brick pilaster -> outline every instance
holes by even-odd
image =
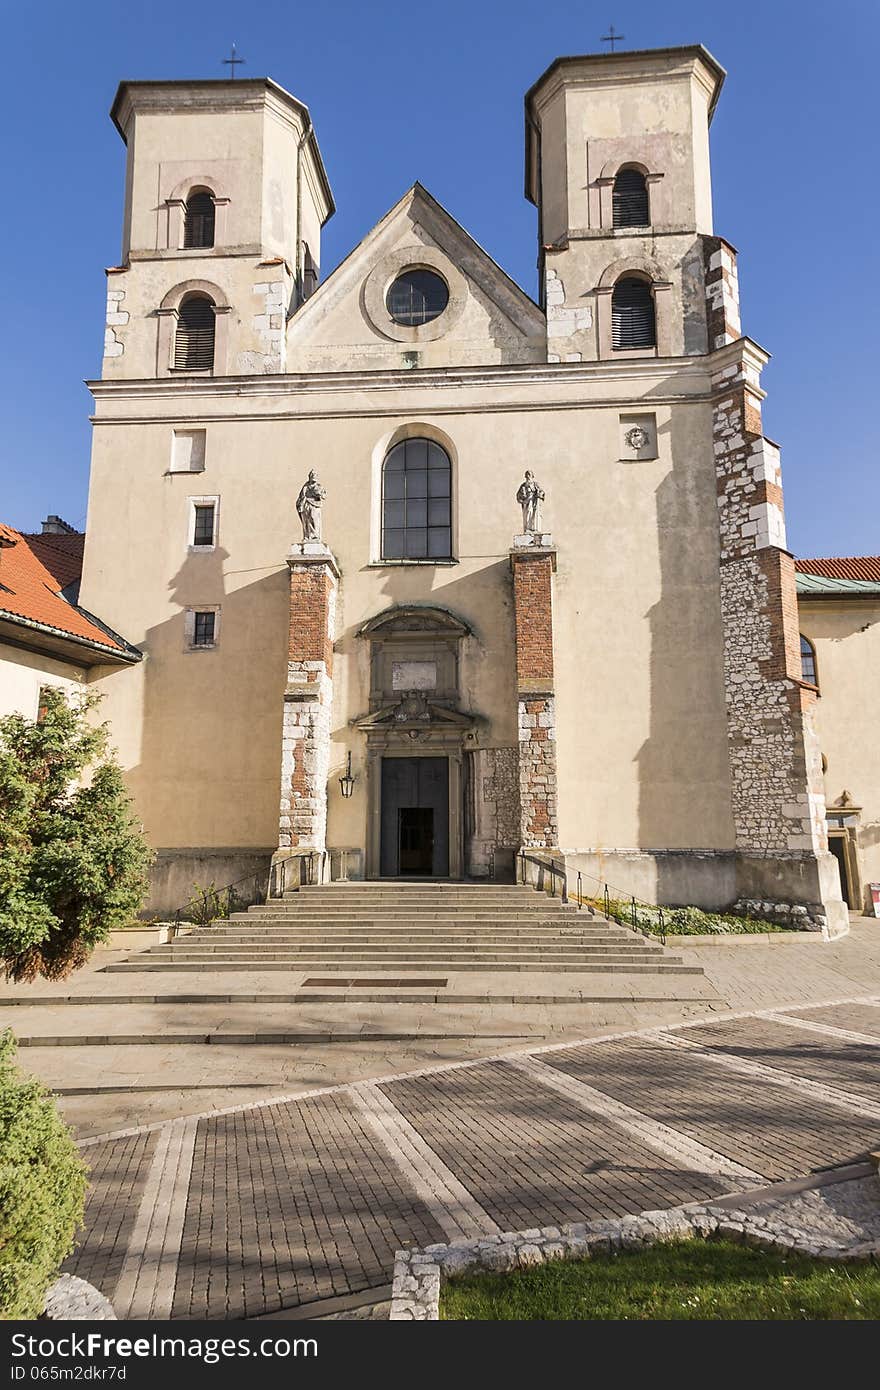
[[[713,431],[720,534],[720,586],[732,807],[743,897],[754,912],[764,899],[799,904],[816,925],[839,927],[845,919],[838,882],[828,850],[821,758],[813,724],[814,693],[801,680],[799,632],[794,562],[786,546],[779,450],[762,433],[759,374],[766,358],[746,339],[734,353],[724,353],[713,377]]]
[[[556,559],[555,551],[548,546],[515,545],[510,554],[513,582],[516,641],[516,665],[518,700],[519,780],[522,845],[537,848],[550,848],[558,845],[556,746],[556,725],[553,662],[552,579]]]
[[[339,571],[330,550],[318,543],[308,542],[293,546],[288,557],[289,588],[288,670],[282,733],[282,763],[279,829],[279,849],[308,848],[322,851],[326,847],[327,781],[329,772],[333,642],[336,600]]]

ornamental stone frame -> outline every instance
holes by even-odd
[[[364,623],[357,635],[371,643],[370,712],[351,721],[366,737],[367,823],[365,877],[379,877],[381,852],[382,758],[447,757],[449,774],[449,878],[462,878],[465,866],[464,823],[464,766],[465,742],[477,727],[478,719],[458,709],[459,645],[472,634],[468,626],[449,611],[420,604],[390,609]],[[394,669],[411,662],[437,665],[434,689],[405,692],[395,688]]]
[[[385,337],[401,343],[418,344],[437,340],[453,329],[463,314],[469,295],[467,280],[445,254],[429,245],[415,244],[400,248],[382,258],[374,267],[364,283],[363,298],[364,312],[375,329]],[[439,316],[424,325],[411,326],[395,323],[386,306],[387,291],[398,275],[409,269],[425,269],[438,274],[446,283],[449,293],[448,305]]]
[[[228,317],[232,308],[222,290],[214,282],[192,279],[175,286],[163,299],[160,305],[154,312],[158,321],[156,377],[175,376],[221,376],[226,374],[228,358]],[[181,302],[188,295],[202,295],[212,299],[215,318],[214,360],[212,369],[190,371],[173,367],[176,330]]]
[[[186,256],[205,256],[216,250],[223,250],[227,244],[227,211],[231,201],[229,196],[219,191],[222,182],[215,173],[190,176],[178,183],[164,202],[166,213],[164,233],[164,250],[185,252]],[[206,192],[211,196],[215,210],[214,243],[212,247],[184,248],[184,241],[186,200],[196,190]],[[162,238],[160,227],[160,243]]]
[[[672,343],[673,283],[664,278],[659,266],[645,257],[633,257],[615,262],[604,271],[595,290],[597,313],[598,351],[600,359],[635,358],[649,356],[664,357],[672,355]],[[612,299],[614,288],[620,279],[629,276],[647,280],[650,284],[654,301],[656,346],[651,348],[614,349],[612,345]]]
[[[670,221],[665,192],[663,172],[652,171],[645,159],[638,157],[643,153],[636,142],[633,155],[607,160],[595,182],[598,193],[599,228],[629,234],[641,232],[642,228],[613,228],[613,188],[618,173],[624,168],[634,168],[643,175],[647,187],[649,208],[649,229],[654,229]]]

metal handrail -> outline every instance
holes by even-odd
[[[579,910],[585,906],[592,910],[592,904],[601,900],[605,916],[631,928],[649,940],[659,939],[666,945],[666,926],[663,906],[650,904],[605,882],[580,870],[569,870],[564,862],[540,851],[519,849],[520,883],[527,883],[526,864],[531,863],[550,875],[550,895],[556,897],[556,880],[562,880],[561,897],[565,904],[573,897]],[[638,907],[646,908],[657,917],[659,930],[654,932],[647,931],[639,921]],[[601,893],[585,898],[583,887],[583,877],[593,880],[602,889]],[[571,894],[568,888],[568,873],[575,873],[576,887]],[[545,891],[542,874],[535,885],[536,891]],[[616,903],[626,904],[625,911],[616,907]]]
[[[517,855],[520,865],[520,880],[524,885],[527,881],[526,872],[526,864],[531,863],[539,869],[539,879],[535,885],[536,891],[547,891],[544,886],[544,873],[549,874],[550,880],[549,892],[551,897],[556,897],[556,881],[561,879],[561,898],[564,904],[569,901],[567,881],[567,869],[564,862],[555,859],[549,855],[543,855],[537,851],[528,851],[521,848]]]
[[[230,915],[237,905],[248,906],[260,901],[265,901],[267,896],[266,874],[256,873],[246,875],[220,888],[212,886],[196,897],[176,909],[173,920],[173,936],[178,936],[182,922],[195,920],[187,915],[195,910],[193,904],[200,902],[207,905],[212,899],[223,906],[223,911],[209,920],[214,921]],[[253,891],[249,895],[239,891],[239,885],[250,882]]]
[[[304,886],[316,886],[324,881],[328,851],[309,850],[299,851],[295,850],[272,863],[270,870],[268,890],[268,899],[283,897],[286,892],[298,890]],[[294,863],[298,866],[295,877],[291,875],[290,867]]]

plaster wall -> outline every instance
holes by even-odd
[[[287,641],[287,549],[299,533],[292,502],[310,467],[327,490],[323,530],[340,566],[329,777],[329,844],[364,845],[366,824],[364,747],[348,722],[369,709],[368,644],[356,635],[363,621],[396,604],[427,602],[452,610],[474,630],[461,649],[460,706],[480,719],[472,749],[517,747],[517,714],[509,545],[521,525],[514,495],[526,467],[533,467],[548,496],[545,519],[559,549],[554,598],[560,844],[567,849],[696,847],[722,849],[732,846],[721,664],[717,525],[705,375],[688,363],[654,376],[544,368],[465,374],[456,382],[430,373],[329,377],[302,391],[297,378],[278,378],[269,392],[259,383],[197,383],[99,388],[82,602],[146,651],[143,665],[105,677],[106,709],[152,842],[163,847],[270,845],[276,836]],[[453,460],[456,564],[377,564],[374,533],[381,459],[392,442],[403,432],[425,432],[444,442]],[[646,461],[620,460],[620,418],[649,399],[655,400],[659,458]],[[187,552],[187,517],[192,494],[221,497],[219,543],[210,555]],[[172,427],[202,424],[207,430],[206,468],[200,475],[166,474]],[[184,651],[185,608],[220,604],[223,624],[216,651]],[[357,780],[352,800],[343,802],[336,783],[350,746]]]
[[[880,601],[823,599],[814,601],[802,595],[799,600],[800,630],[814,643],[820,696],[814,709],[822,755],[827,759],[825,790],[828,813],[833,816],[844,790],[849,794],[851,804],[861,809],[857,833],[862,883],[880,882],[880,642]]]
[[[40,689],[50,684],[68,691],[78,688],[85,681],[85,669],[0,642],[0,717],[13,713],[20,713],[32,720],[37,717]]]

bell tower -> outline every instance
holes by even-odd
[[[128,148],[121,264],[109,270],[103,377],[113,379],[277,373],[285,371],[287,319],[317,284],[322,226],[335,208],[308,109],[271,79],[122,82],[110,114]]]
[[[571,361],[640,356],[680,356],[710,351],[707,331],[704,240],[712,236],[712,220],[708,128],[726,73],[703,47],[695,46],[559,58],[525,95],[526,195],[538,208],[538,261],[542,302],[547,314],[549,360]]]

